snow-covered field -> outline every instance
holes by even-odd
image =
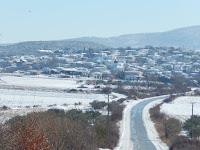
[[[192,105],[191,103],[195,102],[193,109],[194,115],[200,115],[200,97],[194,96],[182,96],[184,97],[179,97],[176,99],[171,103],[164,103],[161,107],[161,112],[162,112],[168,115],[178,119],[183,122],[189,118],[192,114]]]
[[[74,93],[56,92],[36,91],[22,90],[0,89],[0,107],[6,106],[10,108],[9,110],[4,111],[0,111],[0,120],[18,115],[24,115],[29,112],[38,111],[43,111],[45,110],[54,108],[66,110],[75,109],[88,110],[92,109],[89,103],[95,100],[102,101],[107,101],[107,95],[103,94],[82,94]],[[115,93],[111,94],[115,96],[114,98],[110,97],[110,102],[114,101],[112,100],[117,100],[126,96]],[[75,105],[75,103],[78,103],[81,102],[81,105]]]
[[[90,94],[70,93],[64,92],[44,91],[38,91],[22,90],[2,89],[0,89],[0,105],[1,107],[5,105],[6,106],[13,108],[20,107],[24,107],[29,106],[31,107],[35,105],[39,105],[44,108],[44,107],[48,107],[50,105],[54,105],[54,104],[62,106],[63,105],[73,105],[76,103],[80,102],[84,105],[88,105],[91,101],[95,100],[102,101],[107,101],[107,95],[101,94]]]
[[[24,115],[30,112],[37,111],[43,111],[49,109],[56,108],[66,110],[72,109],[91,110],[89,103],[95,100],[102,101],[107,101],[108,96],[104,94],[97,94],[84,92],[82,93],[68,93],[62,90],[56,90],[59,89],[64,89],[68,88],[70,89],[79,87],[81,84],[77,83],[75,79],[66,79],[50,78],[42,76],[24,76],[20,77],[16,76],[9,76],[1,75],[0,79],[0,108],[4,106],[9,107],[8,111],[0,109],[0,117],[0,121],[18,115]],[[110,102],[117,100],[121,98],[126,98],[126,96],[116,93],[112,93],[110,97]],[[93,85],[87,89],[88,91],[92,89]],[[75,105],[75,103],[79,103],[80,101],[81,105]],[[24,88],[12,88],[16,86]],[[5,88],[2,86],[9,86],[9,88]],[[48,90],[53,88],[55,90]]]
[[[70,89],[79,87],[82,84],[75,82],[79,79],[65,79],[53,78],[49,78],[45,76],[11,76],[1,75],[0,78],[0,107],[4,106],[4,105],[12,108],[21,107],[25,107],[29,106],[31,107],[34,105],[39,105],[43,107],[44,108],[49,106],[50,105],[61,105],[59,106],[66,105],[74,105],[74,103],[82,102],[82,105],[88,105],[91,101],[95,100],[102,101],[107,101],[107,95],[103,94],[99,94],[89,93],[91,92],[91,88],[85,88],[89,91],[88,95],[86,92],[80,93],[68,93],[64,91],[58,91],[55,89],[65,89],[70,88]],[[120,94],[114,93],[111,94],[114,95],[114,99],[110,95],[111,100],[117,100],[121,98],[126,98],[126,96]],[[22,89],[18,88],[16,89],[12,89],[12,87],[13,86],[26,87]],[[5,85],[11,87],[11,88],[1,89],[1,87],[5,86]],[[49,90],[49,88],[52,88],[56,90]],[[29,89],[29,87],[34,87],[33,89]],[[94,87],[93,85],[90,86]]]
[[[51,88],[64,89],[68,89],[77,88],[84,83],[79,83],[78,85],[77,81],[81,79],[72,78],[68,79],[56,78],[52,78],[54,77],[49,78],[45,76],[4,76],[4,75],[0,77],[0,85],[18,86],[23,87],[29,87],[46,88]],[[87,86],[90,87],[90,88],[95,86]]]

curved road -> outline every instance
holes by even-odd
[[[146,130],[144,126],[142,117],[143,113],[143,110],[146,105],[153,101],[163,99],[169,97],[167,96],[161,96],[163,97],[151,98],[149,99],[141,102],[139,103],[131,109],[131,139],[133,143],[133,149],[136,150],[156,150],[155,146],[152,143],[148,138]]]

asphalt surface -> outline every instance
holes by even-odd
[[[131,139],[133,142],[133,149],[136,150],[156,150],[155,146],[152,143],[148,138],[147,134],[146,129],[144,126],[142,116],[144,107],[151,102],[157,100],[162,99],[167,97],[169,96],[163,96],[161,97],[155,98],[151,98],[145,101],[143,101],[139,103],[131,109]]]

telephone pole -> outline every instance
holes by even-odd
[[[108,105],[107,110],[108,108],[107,112],[108,110],[107,115],[107,133],[108,135],[109,127],[109,93],[108,96]]]
[[[196,102],[191,102],[192,106],[192,119],[191,132],[191,141],[193,138],[193,106],[195,103]]]

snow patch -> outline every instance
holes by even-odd
[[[127,102],[125,102],[126,106],[125,108],[124,108],[122,121],[120,123],[120,137],[119,142],[117,146],[114,150],[129,150],[133,149],[133,144],[130,137],[131,137],[131,126],[130,128],[131,120],[131,110],[134,106],[140,102],[141,101],[131,100]]]
[[[173,102],[169,103],[164,103],[161,107],[161,112],[166,114],[174,118],[178,119],[182,122],[183,122],[191,117],[192,113],[192,104],[190,103],[195,102],[193,110],[194,115],[199,115],[200,113],[200,97],[198,96],[183,96],[181,97],[176,98]]]

